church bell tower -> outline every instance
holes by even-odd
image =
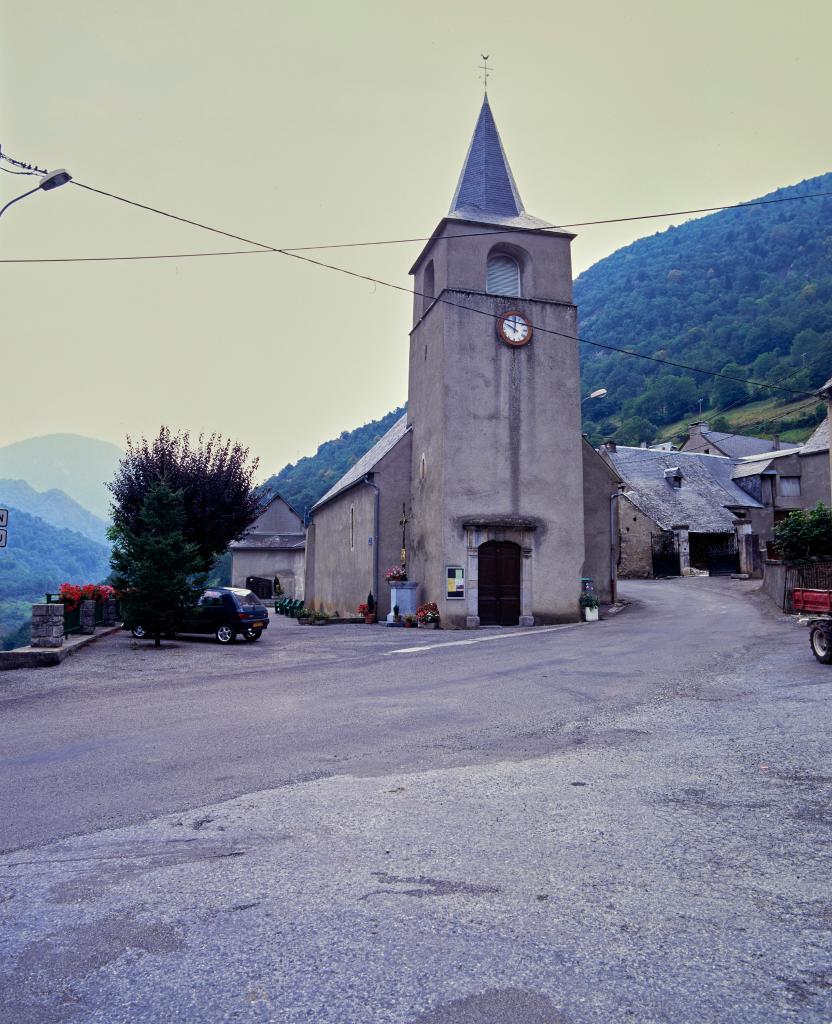
[[[576,620],[584,549],[584,523],[577,312],[572,300],[571,235],[525,213],[486,95],[450,207],[411,270],[416,291],[410,344],[408,421],[412,429],[412,510],[409,569],[430,596],[441,593],[440,614],[445,622],[461,626],[534,624]]]

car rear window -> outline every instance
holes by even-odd
[[[253,592],[249,591],[244,592],[236,591],[235,595],[238,602],[242,607],[258,607],[262,606],[262,601]]]

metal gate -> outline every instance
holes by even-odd
[[[651,535],[652,558],[653,572],[654,577],[677,576],[681,575],[678,537],[672,532],[662,532]]]
[[[719,542],[709,544],[707,550],[707,567],[710,575],[727,575],[740,572],[740,565],[736,535],[726,535],[725,539]]]

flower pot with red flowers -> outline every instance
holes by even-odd
[[[428,602],[419,606],[416,612],[416,617],[419,627],[424,628],[431,628],[438,629],[440,626],[440,617],[438,607],[435,602]]]

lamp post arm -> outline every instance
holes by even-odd
[[[0,216],[13,204],[28,196],[40,191],[41,186],[39,184],[37,187],[20,195],[6,203],[0,210]]]

